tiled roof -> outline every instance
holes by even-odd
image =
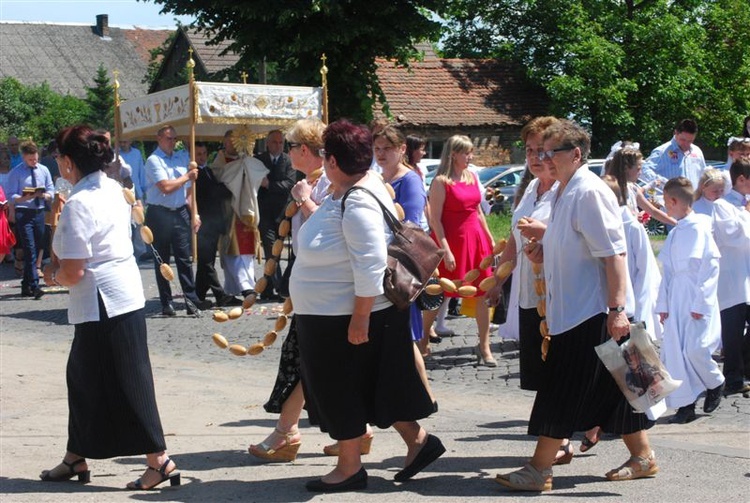
[[[207,73],[212,74],[231,67],[237,63],[240,59],[239,55],[230,50],[222,56],[221,53],[230,46],[233,42],[232,40],[226,40],[216,45],[208,45],[208,42],[212,39],[203,32],[199,32],[195,30],[186,28],[185,32],[188,37],[191,44],[195,50],[195,55],[202,62]]]
[[[100,63],[109,71],[110,80],[114,80],[111,71],[118,69],[122,97],[126,99],[142,95],[147,92],[147,86],[142,82],[146,73],[149,49],[160,46],[169,34],[169,30],[126,29],[109,27],[109,37],[103,38],[96,33],[94,26],[66,24],[40,23],[0,22],[0,78],[12,77],[27,85],[37,85],[47,81],[51,89],[57,92],[82,97],[86,97],[86,88],[94,85],[93,81]]]
[[[150,57],[150,51],[159,47],[163,44],[175,30],[153,29],[146,29],[135,27],[132,29],[124,29],[123,32],[133,45],[139,56],[148,64]]]
[[[523,76],[522,69],[509,63],[493,60],[439,59],[429,50],[423,61],[413,62],[410,68],[398,67],[391,61],[379,60],[377,73],[392,114],[401,124],[425,127],[434,126],[442,127],[521,126],[533,117],[546,113],[548,101],[544,92],[531,86]],[[375,117],[382,117],[384,113],[377,111]]]

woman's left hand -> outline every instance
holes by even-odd
[[[369,340],[369,313],[367,316],[355,314],[354,313],[351,318],[348,331],[348,340],[351,344],[356,345],[367,343]]]
[[[629,333],[630,329],[630,324],[626,315],[624,312],[611,311],[607,316],[607,330],[613,340],[618,341]]]

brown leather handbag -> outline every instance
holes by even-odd
[[[347,191],[341,201],[342,215],[345,208],[345,202],[349,194],[355,190],[362,190],[371,195],[379,204],[383,213],[385,221],[393,234],[393,238],[387,249],[388,257],[384,280],[384,289],[386,298],[390,301],[400,310],[405,310],[422,292],[441,261],[445,253],[421,227],[411,222],[401,222],[385,207],[377,196],[364,187],[354,186]]]

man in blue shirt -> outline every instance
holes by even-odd
[[[697,135],[698,130],[697,123],[691,119],[684,119],[677,123],[672,140],[654,149],[647,159],[642,164],[642,176],[646,183],[658,179],[664,182],[678,176],[684,176],[690,180],[695,189],[706,166],[703,154],[700,148],[693,144]]]
[[[19,141],[17,137],[13,136],[8,136],[8,145],[11,163],[10,164],[11,169],[14,168],[22,162],[23,162],[22,154],[19,151]]]
[[[124,162],[131,167],[131,178],[136,197],[145,210],[145,201],[144,196],[147,188],[145,172],[145,164],[140,150],[132,147],[131,141],[127,140],[119,140],[119,153]],[[135,257],[140,261],[152,260],[152,255],[143,242],[139,232],[132,232],[132,240]]]
[[[13,203],[15,209],[16,231],[24,253],[24,273],[22,283],[22,296],[33,297],[38,300],[45,294],[39,287],[39,279],[37,269],[37,258],[44,251],[45,215],[44,216],[46,202],[51,201],[54,196],[54,186],[49,170],[43,165],[39,163],[39,152],[35,143],[28,141],[21,145],[22,162],[13,168],[9,174],[6,184],[8,191],[8,196]]]
[[[175,151],[175,145],[177,138],[173,126],[164,126],[157,133],[158,147],[146,161],[145,170],[147,184],[146,197],[149,203],[145,223],[153,232],[153,246],[163,261],[168,264],[173,252],[178,273],[178,278],[186,301],[190,300],[186,307],[187,314],[195,314],[195,309],[205,309],[210,307],[211,301],[200,301],[196,295],[194,279],[191,263],[191,212],[187,202],[187,189],[197,178],[198,170],[188,170],[190,160],[186,151]],[[160,273],[159,262],[155,260],[155,270],[163,316],[172,316],[176,314],[172,302],[172,294],[170,284]],[[196,227],[201,224],[198,217]]]

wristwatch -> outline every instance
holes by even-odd
[[[624,312],[625,308],[624,306],[618,306],[614,307],[608,307],[607,315],[608,314],[613,312],[618,313]]]

